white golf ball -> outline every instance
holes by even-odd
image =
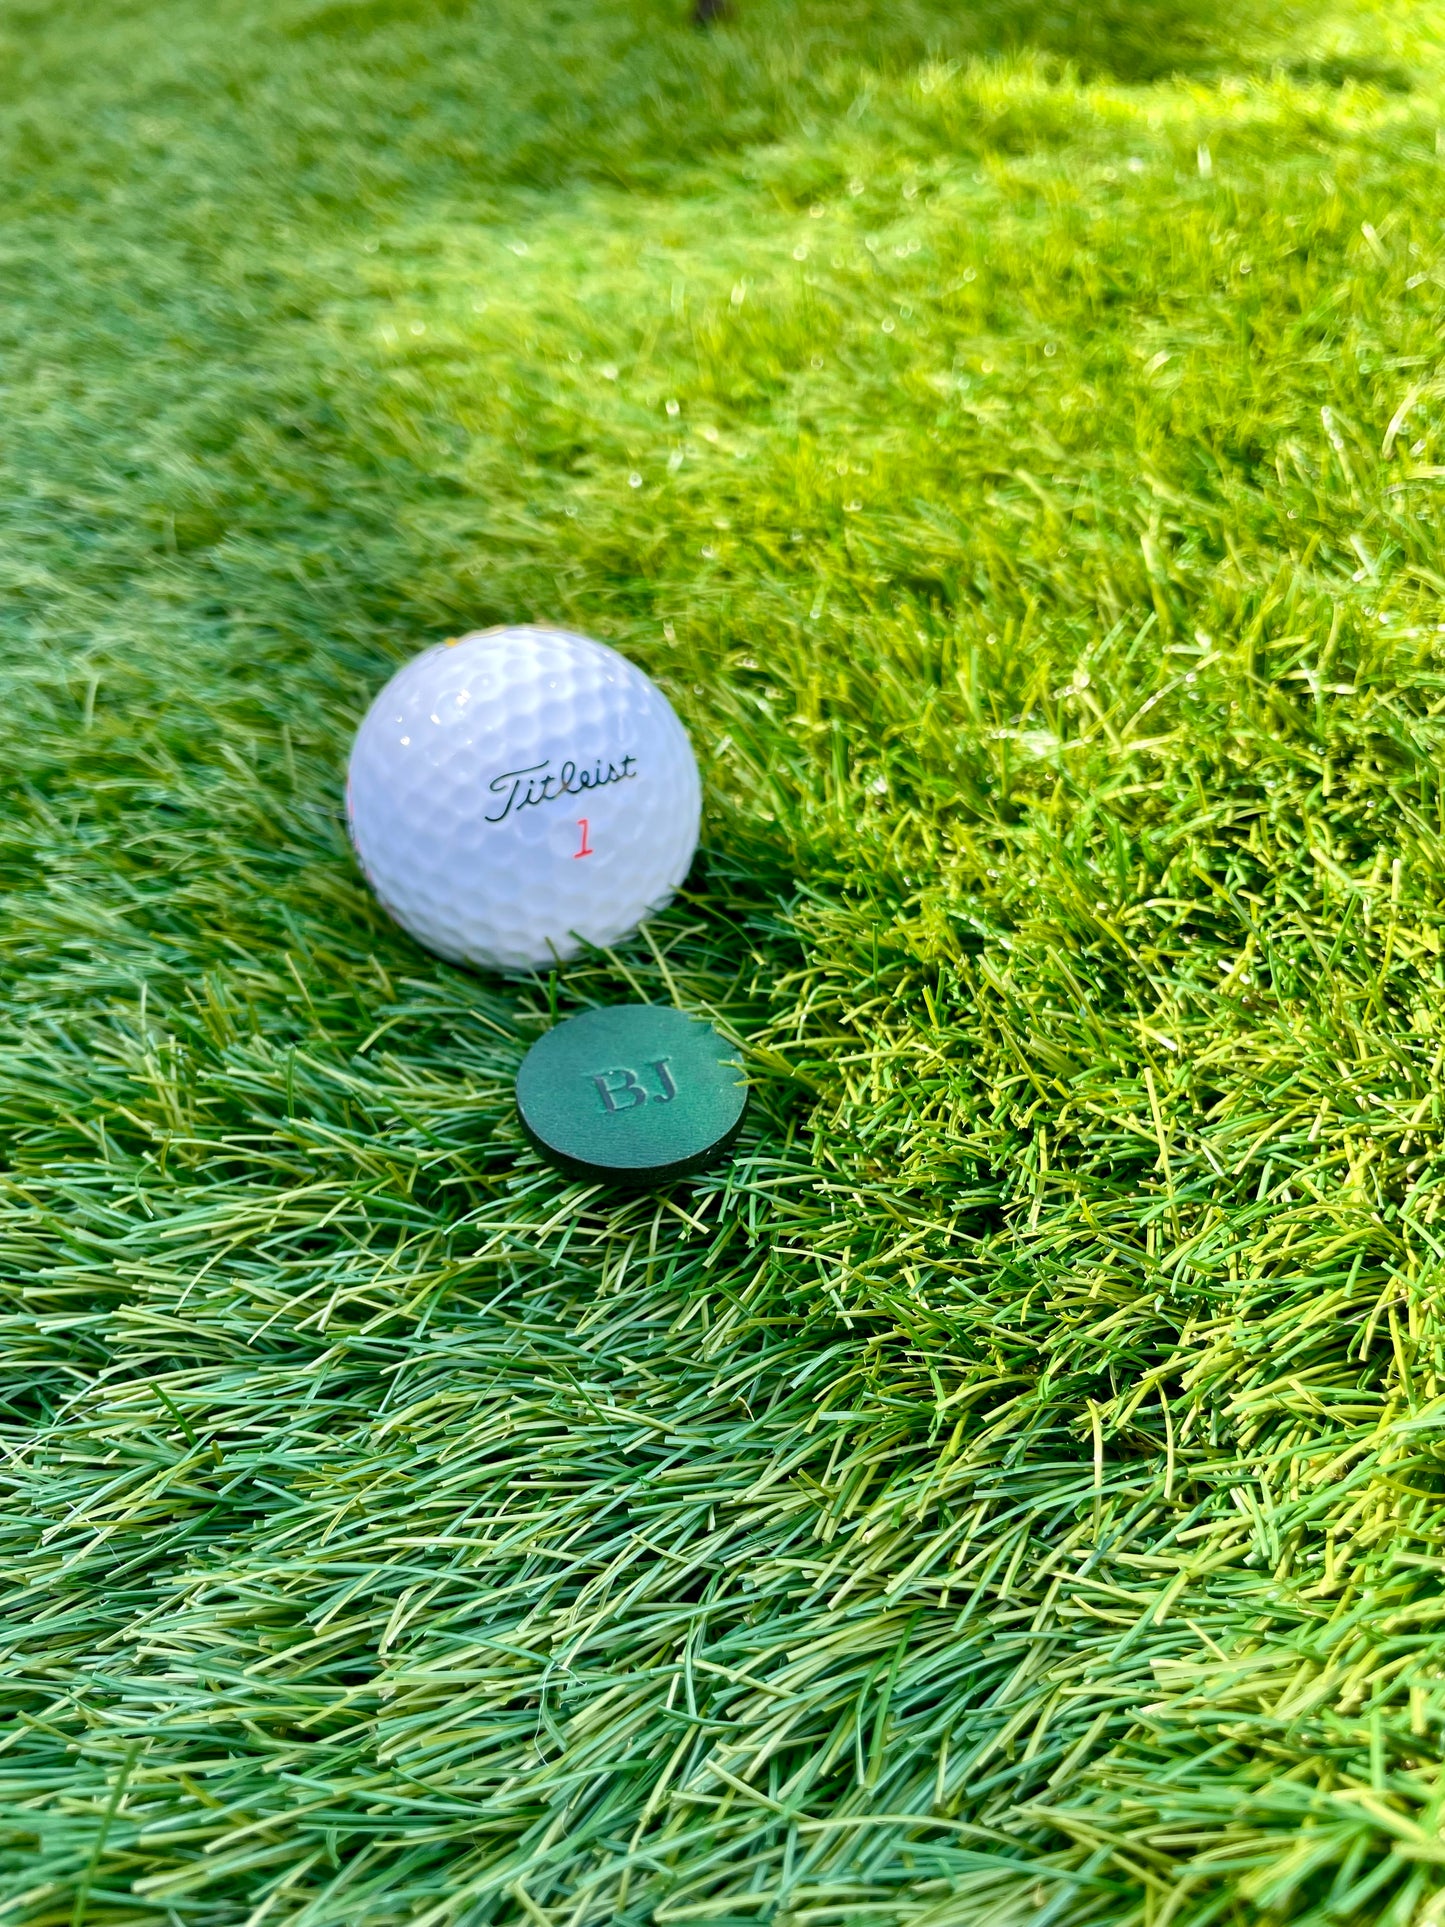
[[[697,766],[687,735],[666,698],[650,679],[617,652],[578,633],[521,625],[477,632],[428,650],[403,667],[379,694],[359,729],[350,758],[347,801],[351,836],[363,869],[385,909],[416,939],[445,958],[501,971],[545,968],[576,953],[582,943],[611,946],[666,903],[686,875],[698,838],[701,797]]]

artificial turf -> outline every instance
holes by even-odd
[[[1445,561],[1440,554],[1445,41],[1416,0],[1253,18],[1216,5],[746,0],[704,34],[677,0],[135,0],[109,7],[0,0],[0,670],[5,696],[0,871],[0,1446],[0,1922],[7,1927],[470,1927],[470,1923],[1142,1927],[1445,1920],[1445,1360],[1445,1017]],[[633,945],[531,982],[492,981],[433,961],[386,922],[349,857],[339,802],[349,732],[391,667],[439,635],[540,616],[610,638],[663,681],[694,734],[708,786],[704,852],[685,899]],[[731,1171],[622,1203],[540,1167],[514,1121],[511,1077],[555,1014],[634,995],[702,1009],[747,1045],[756,1099]]]

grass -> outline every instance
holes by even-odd
[[[1418,0],[1254,20],[1214,6],[748,0],[706,36],[669,0],[220,0],[91,8],[2,1],[0,649],[6,728],[0,919],[0,1418],[0,1920],[7,1927],[662,1927],[1202,1927],[1267,1921],[1429,1927],[1444,1920],[1445,1127],[1445,563],[1441,563],[1444,40]],[[391,667],[438,634],[539,615],[605,634],[663,680],[695,735],[709,793],[704,855],[687,897],[633,946],[535,982],[484,980],[417,952],[371,903],[346,848],[338,795],[350,729]],[[619,1202],[540,1168],[513,1120],[511,1076],[550,1014],[636,994],[708,1011],[748,1043],[756,1103],[734,1167],[661,1197]]]

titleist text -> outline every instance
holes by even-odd
[[[488,822],[499,823],[515,812],[565,797],[575,796],[637,777],[636,758],[627,753],[617,762],[596,759],[592,766],[580,765],[569,759],[554,769],[550,758],[522,769],[502,773],[488,784],[489,792],[500,800],[500,807],[485,817]]]

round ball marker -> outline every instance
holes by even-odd
[[[629,1004],[589,1010],[558,1025],[535,1042],[521,1064],[516,1083],[518,1110],[529,1139],[551,1161],[573,1176],[634,1187],[661,1183],[700,1170],[728,1149],[742,1126],[748,1091],[735,1048],[705,1021],[669,1006]]]

